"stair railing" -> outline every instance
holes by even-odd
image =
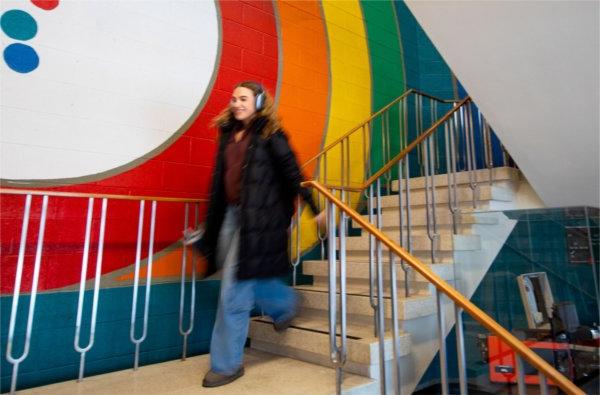
[[[440,367],[442,379],[442,394],[448,394],[447,361],[445,342],[445,323],[443,303],[444,298],[448,298],[453,304],[456,321],[457,348],[460,386],[461,394],[467,394],[467,388],[463,329],[461,316],[464,311],[499,338],[515,352],[516,360],[518,391],[519,395],[526,395],[524,366],[523,359],[538,370],[540,391],[548,394],[547,381],[551,380],[565,393],[571,395],[584,395],[584,392],[493,319],[437,275],[426,265],[379,230],[377,226],[365,220],[342,199],[335,197],[336,193],[342,196],[340,189],[332,188],[315,181],[307,181],[302,184],[307,187],[312,187],[326,199],[329,225],[328,234],[329,240],[335,240],[335,210],[339,211],[353,220],[364,230],[375,237],[379,252],[383,245],[388,248],[391,255],[405,262],[435,287],[438,325],[438,338],[440,350]],[[343,329],[345,322],[345,240],[342,221],[340,221],[338,258],[336,258],[335,244],[329,241],[330,309],[330,339],[332,339],[332,359],[341,364],[345,355],[345,348],[334,347],[336,329],[336,265],[340,266],[340,297],[343,301],[340,320]],[[392,308],[394,327],[394,393],[401,394],[400,357],[399,337],[397,331],[397,315]],[[342,367],[336,364],[336,393],[341,394]],[[393,291],[396,281],[394,259],[390,263],[390,287]],[[382,265],[377,268],[379,290],[378,299],[382,303],[381,292],[383,286]],[[381,394],[386,394],[385,367],[381,368],[380,387]],[[380,327],[380,364],[384,366],[383,328]],[[383,324],[383,309],[379,309],[380,318],[379,322]],[[345,332],[341,331],[341,342],[345,341]],[[381,184],[378,176],[376,183],[378,190]],[[391,299],[393,305],[397,295],[392,294]]]
[[[317,165],[314,178],[326,185],[333,184],[339,184],[347,186],[358,185],[376,169],[387,162],[406,145],[408,139],[421,133],[415,131],[415,127],[421,131],[435,120],[439,114],[445,112],[445,107],[450,108],[456,100],[446,100],[409,88],[407,91],[340,137],[326,146],[317,154],[309,159],[301,166],[301,170]],[[353,147],[355,152],[361,151],[364,168],[358,171],[351,161],[359,159],[350,155]],[[325,258],[325,237],[324,230],[319,227],[317,233],[321,247],[321,258]],[[386,179],[384,183],[388,191],[392,190],[391,185],[394,175],[390,172],[385,175]],[[348,190],[355,205],[360,195],[356,190]],[[431,113],[427,116],[423,110],[424,106],[424,100]],[[317,202],[319,207],[324,207],[324,201],[318,197]],[[296,269],[297,265],[292,259],[292,266]],[[372,160],[372,155],[376,156],[378,160]],[[335,167],[333,172],[327,167]],[[378,148],[372,150],[373,145]],[[293,226],[300,221],[296,221]]]
[[[489,183],[493,182],[492,134],[488,123],[468,97],[458,102],[443,101],[415,92],[409,91],[363,123],[325,148],[319,156],[321,169],[315,182],[338,193],[343,203],[352,207],[351,194],[366,194],[369,221],[380,231],[384,226],[382,196],[382,190],[391,193],[391,179],[397,178],[399,238],[397,243],[411,254],[416,249],[412,235],[413,215],[411,211],[411,190],[414,186],[410,176],[422,175],[426,234],[430,243],[429,251],[431,263],[438,262],[441,244],[438,229],[436,174],[442,174],[445,170],[448,183],[448,206],[451,216],[453,234],[457,234],[461,210],[458,171],[467,171],[473,209],[479,199],[479,178],[477,167],[489,169]],[[373,233],[369,233],[369,293],[370,303],[374,311],[374,335],[379,338],[380,358],[380,379],[381,393],[386,394],[384,350],[385,321],[383,268],[384,264],[382,243]],[[414,278],[413,268],[403,258],[390,250],[388,261],[392,323],[394,362],[395,392],[400,393],[401,384],[396,261],[398,258],[404,275],[404,297],[411,296],[410,278]],[[353,134],[360,130],[362,137],[365,174],[370,175],[363,183],[355,183],[351,174],[350,139]],[[367,157],[365,146],[373,141],[373,121],[381,116],[382,157],[389,160],[374,173]],[[448,393],[444,328],[445,322],[441,305],[441,295],[438,291],[436,298],[438,313],[438,330],[440,338],[440,350],[442,389],[444,395]],[[466,364],[464,356],[464,342],[460,309],[456,309],[457,343],[462,347],[459,351],[459,373],[462,393],[466,394]],[[391,159],[388,153],[392,134],[388,113],[392,108],[397,108],[398,120],[396,134],[400,136],[398,154]],[[330,249],[333,242],[329,242],[330,298],[334,298],[338,291],[336,280],[330,277],[336,275],[336,263],[335,250]],[[328,161],[330,166],[335,162],[327,159],[327,154],[332,155],[335,149],[339,149],[340,178],[334,181],[327,174]],[[345,234],[341,230],[338,234],[340,271],[345,271]],[[332,343],[332,359],[338,370],[338,378],[341,372],[339,353],[341,348]],[[330,334],[336,334],[335,311],[330,311]],[[345,290],[339,289],[340,304],[345,306]],[[447,105],[451,108],[438,118],[438,109]],[[330,225],[328,240],[336,240]],[[476,138],[482,143],[477,151],[475,142]],[[344,216],[340,215],[340,226],[345,224]],[[342,313],[341,321],[343,334],[345,320]],[[407,145],[407,139],[413,135],[417,136]],[[331,222],[331,204],[327,203]],[[345,283],[345,279],[340,279],[340,285]],[[413,111],[407,110],[414,105]],[[429,117],[424,116],[428,111]]]
[[[154,229],[156,225],[156,214],[158,203],[167,203],[184,204],[185,208],[183,232],[188,227],[188,213],[189,205],[195,205],[195,222],[197,226],[200,206],[208,202],[204,199],[194,199],[82,193],[0,188],[0,194],[4,199],[8,196],[25,196],[20,241],[14,282],[12,303],[7,340],[6,360],[13,365],[10,392],[15,394],[20,364],[27,358],[30,350],[38,289],[39,274],[43,263],[44,239],[48,208],[52,198],[87,199],[88,201],[84,234],[82,259],[74,340],[74,350],[80,354],[80,363],[78,381],[84,380],[86,353],[94,346],[97,314],[101,301],[100,292],[100,279],[102,274],[103,252],[105,245],[105,226],[108,215],[108,202],[113,201],[139,201],[138,228],[130,335],[131,340],[135,347],[133,368],[137,370],[139,363],[139,346],[146,339],[152,282],[152,264],[154,239]],[[23,350],[18,357],[13,354],[15,331],[18,321],[19,301],[25,292],[21,290],[30,216],[34,201],[37,196],[41,197],[41,210],[30,294]],[[93,286],[92,309],[90,314],[89,339],[86,345],[80,344],[88,265],[89,254],[91,243],[90,237],[95,199],[101,199],[101,210],[96,263]],[[150,223],[149,248],[148,252],[142,335],[136,337],[137,302],[141,261],[141,248],[143,235],[144,207],[146,201],[152,202]],[[193,330],[195,290],[195,271],[196,261],[192,259],[192,277],[190,285],[189,316],[189,324],[187,328],[183,328],[186,280],[186,249],[184,245],[182,257],[179,327],[183,339],[182,360],[186,357],[188,336]]]

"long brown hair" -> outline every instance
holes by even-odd
[[[272,96],[258,82],[252,81],[244,81],[237,84],[234,88],[243,87],[249,89],[253,92],[255,97],[260,93],[264,93],[264,102],[262,108],[256,112],[255,117],[263,117],[267,119],[267,122],[262,131],[261,134],[263,138],[267,138],[280,129],[280,120],[276,112]],[[229,105],[219,113],[211,122],[211,126],[221,127],[228,123],[233,122],[236,129],[241,127],[241,122],[235,119]]]

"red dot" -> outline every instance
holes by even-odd
[[[57,7],[59,3],[59,0],[31,0],[32,3],[38,7],[45,10],[51,10]]]

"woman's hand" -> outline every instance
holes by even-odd
[[[187,228],[187,229],[183,231],[183,243],[185,246],[193,244],[197,241],[202,237],[204,232],[202,228],[197,229]]]

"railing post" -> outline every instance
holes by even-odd
[[[292,284],[295,287],[297,284],[297,269],[300,262],[301,248],[300,244],[301,240],[300,234],[301,230],[301,211],[300,198],[299,194],[297,198],[296,217],[296,258],[292,262],[293,273],[292,274],[293,277]],[[293,223],[292,228],[293,230]]]
[[[548,390],[547,381],[545,375],[541,372],[539,372],[538,375],[539,379],[540,395],[548,395]]]
[[[374,294],[375,286],[375,238],[373,234],[369,233],[369,294],[370,304],[373,309],[374,327],[374,336],[377,336],[378,330],[378,326],[377,313],[378,305]],[[369,187],[369,192],[367,204],[368,204],[368,210],[369,222],[374,223],[373,205],[374,198],[373,191],[373,187],[371,184]]]
[[[93,347],[94,341],[97,314],[103,255],[105,227],[107,207],[107,198],[102,198],[102,207],[97,259],[94,281],[94,287],[90,328],[90,337],[87,346],[81,347],[79,343],[80,337],[83,305],[84,299],[89,251],[90,237],[94,199],[89,197],[88,204],[88,209],[85,234],[84,249],[82,265],[79,294],[74,345],[75,350],[80,353],[80,365],[78,381],[83,380],[85,367],[85,357],[87,352]]]
[[[329,330],[330,358],[336,369],[336,393],[341,395],[341,385],[342,377],[340,361],[341,357],[339,348],[336,341],[337,323],[337,297],[336,249],[336,219],[335,206],[332,201],[327,201],[328,239],[328,266],[329,282],[328,286],[329,298]]]
[[[521,357],[519,354],[515,353],[516,366],[517,374],[517,378],[518,394],[520,395],[524,395],[527,393],[526,390],[525,380],[524,365]]]
[[[156,201],[152,201],[148,256],[147,259],[147,266],[145,294],[143,330],[141,337],[135,338],[135,329],[137,306],[137,297],[139,286],[139,278],[141,251],[142,236],[143,230],[144,206],[144,201],[140,200],[140,210],[138,228],[138,235],[136,255],[133,296],[130,335],[130,339],[135,345],[134,370],[137,370],[139,365],[139,358],[140,346],[147,336],[148,320],[152,274],[153,252],[156,211]]]
[[[182,355],[181,360],[185,362],[187,355],[187,342],[189,334],[193,331],[194,326],[195,310],[196,264],[194,254],[191,260],[192,271],[190,297],[190,311],[188,328],[184,329],[183,324],[185,301],[185,286],[187,263],[187,247],[185,243],[182,243],[182,260],[181,273],[180,296],[179,323],[178,329],[181,336],[183,336]],[[188,228],[189,203],[185,203],[184,224],[184,229]],[[194,227],[198,227],[198,207],[196,204],[194,208],[195,214]]]
[[[376,242],[377,266],[377,333],[379,344],[380,381],[381,394],[386,394],[386,389],[385,352],[385,340],[384,336],[385,332],[385,320],[383,295],[384,291],[383,286],[383,262],[381,241],[378,239]],[[380,178],[378,178],[376,182],[377,215],[377,228],[381,229],[382,222],[381,217],[381,187]]]
[[[397,290],[396,257],[391,250],[389,253],[390,282],[392,317],[393,340],[394,362],[394,368],[395,376],[394,374],[395,392],[397,394],[401,394],[401,378],[400,351],[399,328],[398,321]]]
[[[20,363],[26,359],[29,353],[35,308],[39,276],[47,213],[48,200],[48,196],[44,195],[42,201],[42,205],[35,259],[26,329],[24,349],[20,357],[16,358],[12,355],[12,351],[19,299],[26,245],[32,195],[28,194],[26,198],[17,266],[15,277],[15,281],[9,327],[6,356],[7,361],[13,365],[10,394],[15,394],[19,367]]]
[[[436,303],[437,307],[438,329],[439,355],[440,371],[441,379],[442,395],[449,395],[447,367],[447,358],[445,338],[445,319],[444,310],[442,302],[442,293],[436,289]]]
[[[460,395],[468,395],[468,391],[466,371],[466,358],[465,351],[464,332],[462,316],[462,309],[456,304],[454,304],[455,314],[456,342],[457,347],[458,365],[459,373]]]

